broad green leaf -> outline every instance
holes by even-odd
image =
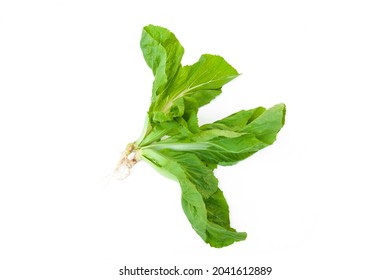
[[[198,113],[198,108],[207,104],[221,93],[222,86],[239,75],[237,71],[225,61],[222,57],[208,54],[203,54],[198,62],[190,66],[185,66],[180,68],[177,74],[166,87],[163,93],[159,95],[151,107],[150,112],[152,120],[156,122],[169,121],[175,117],[182,116],[184,112],[194,111]],[[183,98],[189,97],[196,101],[196,108],[185,108]],[[179,110],[179,106],[182,106]]]
[[[221,191],[217,186],[218,183],[213,174],[213,167],[207,165],[193,154],[189,153],[180,153],[169,150],[165,150],[157,151],[151,148],[142,150],[142,156],[160,172],[170,178],[175,178],[180,184],[182,192],[182,207],[187,217],[193,228],[205,242],[209,243],[211,246],[220,248],[245,239],[247,233],[236,232],[230,225],[228,205]]]
[[[231,165],[253,154],[264,146],[257,138],[250,134],[246,134],[234,138],[218,137],[205,141],[199,141],[195,142],[184,139],[182,141],[175,137],[164,140],[158,143],[152,144],[150,146],[157,150],[164,150],[166,149],[181,152],[188,152],[197,155],[202,161],[222,165]]]
[[[163,91],[166,85],[175,75],[181,66],[181,60],[185,49],[180,44],[175,35],[165,28],[157,26],[149,25],[144,27],[140,44],[146,63],[152,70],[155,77],[153,85],[153,96],[152,100]]]
[[[223,165],[232,165],[250,156],[256,152],[272,144],[275,140],[277,134],[285,122],[285,105],[279,104],[267,110],[261,107],[245,111],[244,110],[209,125],[202,126],[200,131],[194,135],[172,137],[162,141],[154,148],[158,150],[167,149],[193,153],[203,161]],[[232,126],[228,125],[232,122]]]
[[[192,96],[198,103],[199,107],[206,105],[218,95],[221,93],[222,86],[237,77],[240,74],[220,56],[207,54],[203,54],[200,58],[198,62],[190,66],[182,67],[178,75],[169,86],[167,90],[168,94],[176,99],[186,96]]]
[[[207,160],[222,165],[231,165],[250,156],[256,152],[272,144],[276,139],[277,134],[283,126],[285,122],[285,116],[286,110],[284,104],[278,104],[267,110],[261,107],[246,111],[244,110],[230,116],[214,123],[208,126],[201,127],[202,132],[214,131],[218,126],[221,131],[230,131],[238,133],[245,133],[240,136],[234,137],[220,136],[221,132],[217,137],[212,138],[208,134],[206,139],[202,139],[202,133],[200,133],[201,137],[196,138],[198,143],[206,140],[209,144],[207,150],[194,152],[203,160]]]

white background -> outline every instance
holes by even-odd
[[[0,11],[0,279],[136,279],[117,275],[122,266],[201,268],[210,269],[214,266],[273,266],[273,272],[267,279],[391,279],[390,170],[391,149],[389,99],[391,92],[391,12],[389,1],[43,1],[1,1]],[[280,102],[287,104],[286,124],[274,145],[233,167],[218,168],[217,174],[230,206],[233,227],[248,233],[248,239],[223,249],[210,248],[195,234],[182,211],[178,184],[163,177],[145,163],[139,163],[125,181],[108,180],[122,149],[140,135],[149,103],[153,76],[143,59],[139,44],[142,27],[151,23],[167,27],[174,32],[185,48],[184,64],[192,64],[203,53],[220,54],[243,74],[225,87],[222,95],[199,112],[202,123],[210,122],[239,110],[262,105],[268,107]]]

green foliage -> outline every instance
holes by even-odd
[[[137,141],[128,145],[134,149],[138,157],[146,161],[164,175],[179,182],[182,194],[182,207],[193,228],[201,238],[212,246],[220,248],[245,239],[247,235],[243,232],[238,232],[230,226],[229,208],[223,193],[218,186],[218,181],[214,174],[214,169],[219,165],[233,165],[273,143],[285,120],[285,104],[279,104],[267,109],[260,107],[248,110],[243,110],[210,124],[199,126],[197,116],[199,108],[207,104],[220,94],[224,85],[240,74],[220,56],[205,54],[195,63],[189,66],[181,66],[181,59],[185,51],[174,34],[165,28],[149,25],[144,28],[140,44],[146,62],[151,69],[154,75],[151,103],[143,133]]]

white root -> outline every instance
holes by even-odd
[[[139,160],[139,157],[138,152],[134,145],[135,144],[129,144],[126,148],[124,152],[122,152],[122,154],[117,166],[114,171],[114,175],[117,179],[122,180],[123,180],[129,176],[132,168]]]

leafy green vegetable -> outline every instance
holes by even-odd
[[[246,233],[237,231],[230,226],[229,208],[223,193],[218,186],[218,181],[214,174],[214,169],[219,165],[233,165],[273,143],[285,120],[285,104],[279,104],[267,109],[260,107],[248,110],[243,110],[210,124],[199,126],[197,116],[199,108],[207,104],[220,94],[224,85],[240,74],[220,56],[205,54],[193,65],[181,66],[181,59],[185,51],[173,33],[162,27],[151,25],[144,27],[140,44],[146,62],[154,74],[151,103],[147,116],[144,129],[139,139],[128,145],[116,169],[125,169],[127,176],[131,168],[140,160],[145,160],[162,174],[179,182],[182,194],[182,207],[193,228],[201,238],[212,246],[219,248],[246,239]]]

